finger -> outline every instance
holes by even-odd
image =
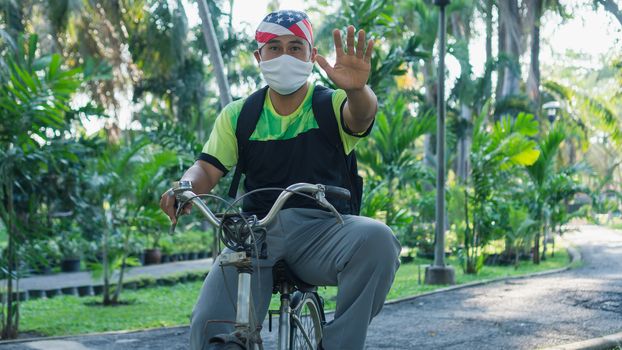
[[[316,61],[321,68],[329,75],[332,73],[333,69],[333,68],[324,57],[318,54],[317,56],[316,54]]]
[[[161,198],[160,205],[160,207],[173,223],[176,223],[175,211],[174,206],[174,200],[171,201],[171,197],[170,197],[166,195]]]
[[[340,31],[338,29],[334,29],[333,31],[333,35],[335,47],[336,55],[338,57],[340,57],[344,55],[343,45]]]
[[[371,57],[373,52],[373,47],[374,43],[372,39],[371,38],[368,42],[366,52],[365,51],[364,61],[369,63],[371,61]]]
[[[182,212],[185,215],[190,214],[193,206],[192,207],[192,203],[188,203],[190,204],[185,205]]]
[[[357,58],[363,58],[365,51],[365,34],[364,30],[360,30],[358,33],[358,37],[356,55]]]
[[[354,41],[354,34],[355,30],[354,26],[350,25],[347,29],[346,44],[347,42],[347,54],[349,55],[353,55],[355,54],[354,49],[355,46]]]

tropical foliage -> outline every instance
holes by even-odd
[[[233,99],[243,97],[263,84],[253,57],[254,43],[251,31],[230,11],[236,1],[206,0],[215,28],[193,23],[187,11],[196,11],[196,1],[0,0],[0,231],[8,232],[1,256],[2,278],[7,280],[6,302],[2,304],[2,339],[17,337],[19,322],[18,280],[30,271],[44,270],[65,257],[82,257],[87,268],[106,285],[102,304],[120,304],[126,267],[139,263],[140,249],[160,246],[164,250],[199,244],[206,250],[208,235],[192,240],[164,235],[169,221],[158,209],[158,196],[196,159],[221,108],[215,72],[225,72]],[[617,45],[596,65],[577,53],[555,53],[555,65],[540,64],[540,49],[550,43],[540,37],[544,17],[568,20],[577,12],[605,9],[618,24],[620,11],[609,1],[588,1],[572,6],[564,1],[486,1],[456,0],[447,8],[448,56],[455,63],[447,77],[447,172],[448,250],[457,253],[465,273],[477,273],[493,248],[501,246],[502,259],[518,267],[526,257],[536,263],[547,257],[548,244],[575,215],[605,222],[622,211],[621,165],[622,53]],[[367,31],[375,42],[371,76],[368,82],[379,98],[379,109],[372,133],[357,146],[361,174],[366,178],[362,214],[390,224],[408,253],[431,253],[434,242],[436,153],[437,63],[438,8],[430,1],[416,0],[307,0],[310,14],[320,19],[314,23],[317,48],[327,58],[333,52],[331,30],[352,24]],[[215,34],[225,66],[219,66],[205,45],[205,34]],[[485,61],[479,74],[473,56],[473,43],[479,35],[485,42]],[[332,87],[324,73],[316,68],[314,75],[319,82]],[[229,186],[227,177],[213,191],[223,194]],[[326,16],[326,8],[334,9],[334,15]],[[279,1],[270,1],[271,7],[279,7]]]

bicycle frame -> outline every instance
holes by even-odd
[[[258,330],[253,324],[254,316],[251,305],[251,279],[253,272],[251,259],[246,252],[234,252],[232,253],[221,254],[220,261],[221,266],[235,266],[238,274],[238,289],[235,327],[239,340],[246,343],[245,347],[251,346],[252,350],[264,350]],[[343,198],[349,198],[350,194],[347,190],[332,186],[316,185],[305,183],[298,183],[290,186],[281,193],[266,216],[260,220],[252,219],[253,228],[260,228],[265,227],[273,220],[288,198],[296,192],[305,192],[313,194],[319,204],[331,210],[336,215],[338,223],[343,223],[341,216],[335,208],[325,199],[325,193],[329,192]],[[300,321],[292,316],[291,299],[289,292],[289,287],[286,282],[281,288],[281,302],[279,311],[278,350],[290,350],[290,332],[292,325],[290,321],[294,319],[304,337],[307,344],[311,347],[310,337],[303,328]],[[180,181],[174,183],[173,190],[178,200],[182,202],[192,201],[205,216],[210,223],[218,228],[223,223],[193,191],[191,181]],[[252,237],[248,236],[246,243],[250,244]]]

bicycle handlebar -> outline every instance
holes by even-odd
[[[331,203],[326,200],[325,195],[327,194],[342,199],[350,199],[350,191],[344,188],[333,186],[328,186],[319,184],[297,183],[289,186],[284,190],[280,194],[268,213],[263,219],[257,221],[254,226],[257,227],[266,227],[276,216],[276,215],[290,197],[297,192],[305,192],[313,195],[319,204],[331,210],[337,217],[339,222],[343,223],[341,216]],[[173,183],[172,188],[177,199],[180,203],[190,201],[195,204],[211,224],[218,228],[222,223],[210,209],[204,201],[192,191],[192,185],[191,181],[178,181]]]

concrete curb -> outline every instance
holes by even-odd
[[[499,282],[523,279],[548,275],[555,274],[567,271],[571,269],[573,264],[582,260],[581,255],[579,251],[571,246],[566,249],[571,257],[570,263],[566,267],[557,269],[522,275],[505,277],[498,278],[473,282],[441,288],[434,291],[424,293],[416,295],[392,300],[385,302],[385,305],[395,304],[414,300],[426,296],[457,290]]]
[[[552,270],[517,276],[506,277],[480,281],[462,284],[439,289],[434,291],[424,293],[414,296],[406,297],[385,302],[385,306],[409,301],[426,296],[461,289],[467,288],[503,281],[522,279],[547,275],[554,274],[566,271],[572,268],[571,265],[576,262],[581,260],[581,256],[580,252],[572,247],[568,247],[567,250],[571,258],[569,265],[563,268]],[[108,335],[118,335],[143,332],[156,329],[160,330],[165,329],[183,329],[189,326],[161,327],[150,329],[123,331],[115,331],[74,335],[43,337],[28,338],[0,341],[0,345],[30,342],[53,340],[58,340],[82,337]],[[328,315],[334,313],[333,311],[325,313]]]
[[[4,345],[30,342],[34,342],[56,340],[62,340],[72,338],[77,338],[93,336],[118,335],[146,332],[156,330],[160,330],[164,329],[172,331],[176,329],[183,330],[189,326],[185,325],[183,326],[177,326],[163,327],[151,328],[136,330],[131,330],[113,331],[103,332],[89,333],[74,335],[53,336],[47,337],[38,337],[17,339],[7,340],[0,341],[0,346]]]
[[[607,350],[612,349],[617,346],[622,347],[622,332],[614,334],[610,335],[569,344],[555,346],[542,349],[543,350]]]

